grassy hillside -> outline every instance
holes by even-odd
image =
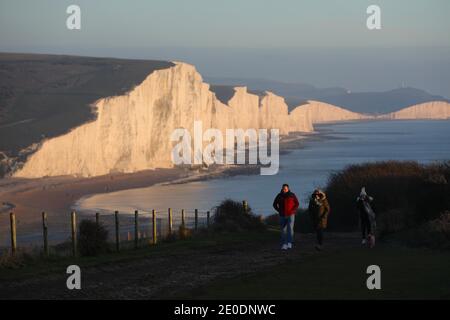
[[[7,156],[16,156],[19,150],[39,141],[43,138],[57,136],[93,118],[90,105],[99,98],[123,94],[142,82],[150,73],[156,70],[170,67],[172,63],[163,61],[115,59],[51,55],[0,53],[0,151],[6,152]]]
[[[446,251],[412,248],[381,242],[373,249],[361,247],[359,233],[326,233],[324,251],[315,250],[315,234],[296,234],[294,247],[286,252],[279,249],[279,229],[264,226],[259,218],[251,213],[251,208],[244,209],[242,203],[226,200],[219,205],[209,229],[190,230],[182,238],[171,236],[165,239],[160,238],[156,245],[150,244],[148,239],[143,239],[138,249],[133,249],[133,241],[122,242],[120,253],[112,250],[93,256],[68,257],[51,254],[49,258],[20,251],[15,257],[0,253],[0,299],[171,299],[175,298],[238,299],[405,299],[423,298],[450,299],[450,275],[447,271],[450,260],[450,255]],[[68,291],[64,285],[67,278],[66,267],[72,264],[80,266],[82,273],[82,290]],[[381,268],[381,290],[367,290],[367,267],[374,264]]]
[[[294,259],[290,262],[243,277],[218,281],[193,291],[180,298],[207,299],[450,299],[450,277],[447,271],[450,261],[449,254],[418,249],[396,248],[383,246],[370,251],[364,247],[312,255],[303,259]],[[381,267],[381,290],[367,290],[366,281],[369,276],[366,272],[366,268],[373,263]]]

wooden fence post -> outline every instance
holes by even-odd
[[[170,207],[168,210],[168,227],[169,235],[171,235],[173,230],[172,219],[172,210]]]
[[[182,226],[184,229],[185,227],[185,211],[183,208],[181,211]]]
[[[244,200],[243,203],[244,212],[247,213],[248,213],[248,204],[246,200]]]
[[[210,224],[210,211],[207,211],[207,228],[209,228]]]
[[[115,217],[115,237],[116,251],[119,252],[120,250],[120,240],[119,223],[119,212],[117,211],[116,210],[114,215]]]
[[[152,243],[155,245],[157,242],[157,227],[156,212],[153,208],[152,213]]]
[[[138,210],[135,210],[135,226],[134,245],[135,249],[137,249],[139,244],[139,215]]]
[[[72,212],[71,213],[71,227],[72,245],[72,254],[75,258],[77,255],[77,233],[76,216],[76,212],[74,211]]]
[[[198,228],[198,209],[195,209],[195,218],[194,216],[195,220],[195,230],[199,229]]]
[[[98,212],[96,212],[95,218],[97,230],[99,228],[100,224],[100,213]]]
[[[47,218],[47,214],[46,212],[42,212],[42,218],[43,234],[43,238],[44,252],[45,256],[49,256],[48,239],[48,227]]]
[[[11,244],[11,252],[13,256],[16,254],[17,245],[16,232],[16,222],[15,215],[12,211],[10,214],[10,218]]]

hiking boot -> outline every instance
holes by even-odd
[[[287,250],[288,249],[288,245],[287,244],[283,244],[281,248],[281,250]]]
[[[361,245],[366,245],[367,243],[366,239],[362,239]]]
[[[292,243],[287,243],[287,249],[292,249],[293,245],[292,247]]]

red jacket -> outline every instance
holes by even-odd
[[[299,206],[299,202],[295,194],[289,191],[289,192],[285,193],[281,192],[275,198],[273,203],[273,207],[277,210],[281,217],[282,216],[290,216],[296,214],[297,210]]]

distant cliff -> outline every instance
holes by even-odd
[[[322,123],[342,121],[359,120],[368,119],[372,119],[373,117],[369,115],[366,115],[350,111],[340,107],[335,106],[330,104],[317,101],[307,101],[307,103],[297,108],[305,109],[304,110],[309,113],[309,116],[313,124],[318,123]]]
[[[443,101],[435,101],[423,103],[405,108],[398,111],[381,116],[378,118],[391,119],[393,120],[398,119],[410,119],[450,119],[450,103]]]

